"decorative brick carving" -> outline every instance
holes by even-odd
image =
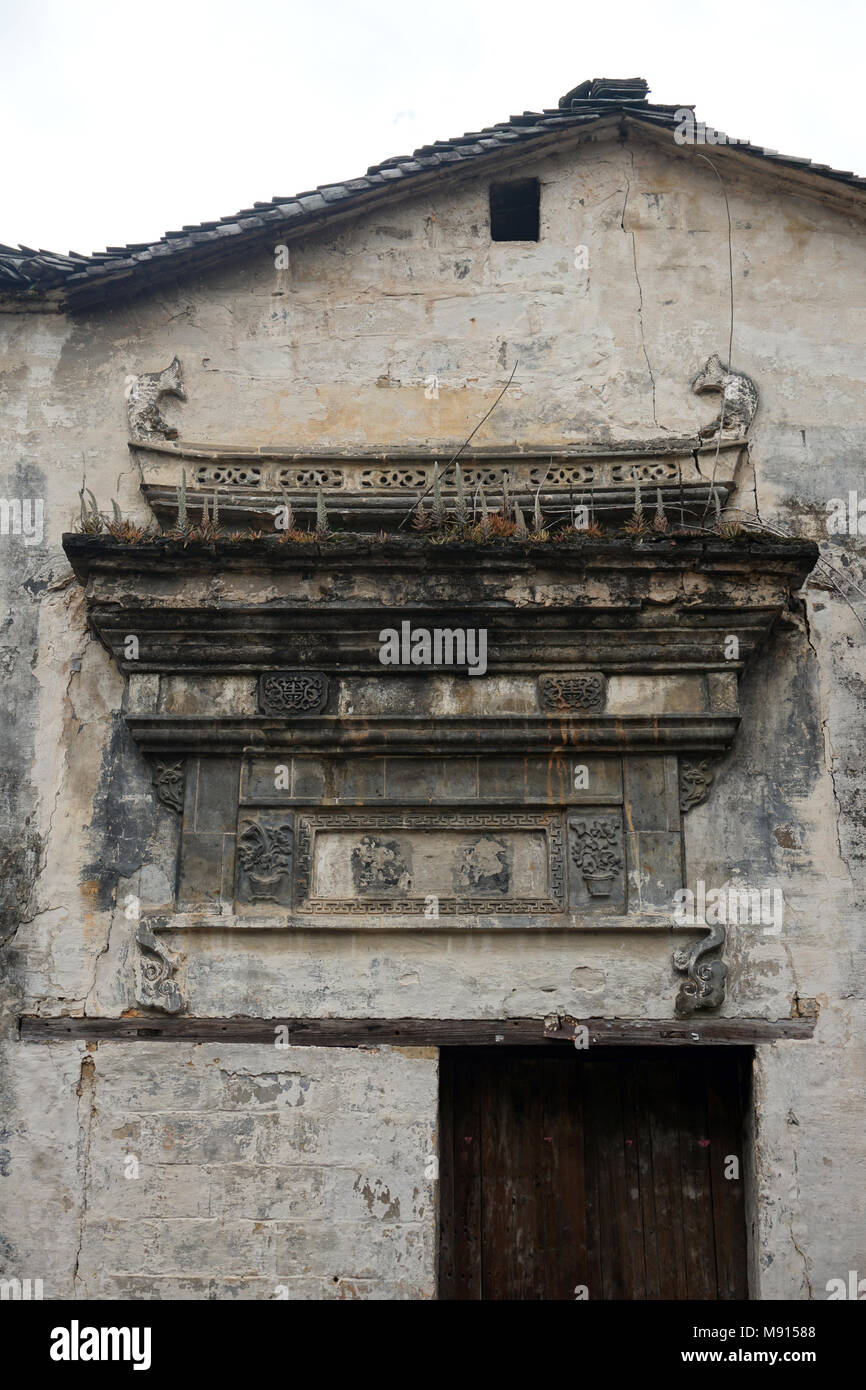
[[[562,913],[566,908],[561,816],[557,813],[524,811],[475,813],[431,810],[383,812],[360,809],[349,811],[319,811],[298,815],[295,874],[296,911],[305,914],[417,914],[425,911],[425,891],[418,888],[412,872],[411,851],[406,832],[440,830],[477,832],[471,843],[458,851],[452,864],[453,894],[436,894],[439,915],[472,914]],[[356,896],[311,898],[316,834],[342,830],[358,830],[359,837],[351,852],[352,876]],[[521,898],[507,896],[513,889],[513,869],[507,834],[515,830],[541,833],[546,841],[549,895]]]
[[[302,671],[282,671],[265,673],[260,676],[258,693],[260,710],[265,714],[288,715],[306,715],[322,713],[327,701],[328,691],[328,678],[323,672]]]
[[[238,897],[241,901],[264,899],[285,903],[289,900],[293,862],[293,831],[290,821],[274,823],[262,818],[244,820],[240,823],[237,844],[238,872]]]
[[[341,469],[333,468],[311,468],[284,468],[279,471],[277,477],[278,484],[282,487],[296,489],[313,489],[319,487],[330,489],[337,489],[342,487],[344,482],[344,474]]]
[[[610,896],[615,881],[621,876],[623,863],[621,824],[617,817],[596,817],[572,820],[571,827],[573,838],[571,853],[573,861],[581,873],[588,891],[593,898]]]
[[[152,776],[152,780],[158,797],[162,803],[178,813],[183,813],[185,784],[185,759],[169,761],[156,760]]]
[[[352,872],[356,890],[360,893],[375,893],[386,889],[397,888],[404,892],[412,888],[411,871],[411,861],[407,862],[407,851],[394,840],[384,840],[374,835],[365,835],[352,851],[351,858]]]
[[[682,760],[680,766],[680,809],[684,813],[705,800],[709,793],[714,777],[713,767],[709,760],[694,761],[690,760]]]
[[[673,955],[673,967],[678,971],[687,973],[688,979],[681,983],[676,1000],[676,1011],[682,1014],[718,1007],[724,1001],[728,968],[720,958],[726,940],[726,927],[722,924],[716,924],[707,931],[706,935],[691,947],[677,949]],[[717,950],[720,956],[710,961],[703,959],[707,954]]]
[[[601,711],[604,707],[606,695],[606,681],[603,673],[593,672],[567,676],[545,676],[540,679],[539,688],[540,702],[542,709],[558,712],[585,711]]]
[[[171,977],[177,967],[172,956],[145,921],[141,920],[136,927],[135,939],[140,949],[136,967],[136,1002],[144,1007],[157,1009],[168,1014],[177,1014],[183,1010],[184,1002],[178,985]]]
[[[196,482],[202,486],[260,487],[262,478],[262,467],[251,465],[214,465],[200,467],[196,473]]]

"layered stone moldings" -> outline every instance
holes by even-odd
[[[323,672],[296,670],[263,673],[259,678],[258,691],[259,708],[263,714],[286,715],[311,715],[321,713],[326,706],[328,694],[328,678]]]
[[[182,814],[184,806],[185,778],[185,759],[177,759],[166,761],[156,759],[154,765],[152,780],[159,800],[173,811]]]
[[[606,683],[604,675],[599,672],[544,676],[539,680],[539,700],[542,709],[560,713],[572,711],[602,711],[605,704]]]
[[[261,817],[244,817],[238,825],[237,854],[238,875],[237,896],[239,902],[267,900],[286,905],[291,902],[291,883],[293,863],[293,830],[290,820]]]
[[[561,814],[538,811],[478,812],[434,810],[379,813],[361,808],[350,811],[325,810],[297,816],[296,911],[301,914],[422,914],[429,917],[469,914],[563,913],[566,903]]]
[[[724,924],[716,924],[707,931],[706,935],[691,947],[678,949],[673,954],[673,963],[675,970],[686,973],[688,978],[681,983],[676,1000],[676,1011],[682,1015],[700,1010],[716,1008],[724,1002],[728,967],[720,958],[726,940],[726,930]],[[718,956],[711,960],[704,959],[710,952],[719,952]]]
[[[135,937],[139,950],[135,971],[136,987],[136,1002],[144,1007],[158,1010],[168,1014],[178,1014],[184,1009],[184,1003],[179,986],[172,978],[176,965],[172,956],[145,921],[141,919],[136,926]]]
[[[376,532],[380,527],[399,522],[432,487],[435,451],[384,454],[365,451],[316,451],[300,456],[291,448],[174,443],[169,436],[134,440],[129,444],[142,474],[144,495],[160,519],[169,526],[177,522],[177,492],[182,467],[198,489],[219,489],[219,511],[224,523],[270,530],[285,489],[298,509],[313,509],[319,488],[327,495],[329,512],[352,529]],[[464,487],[472,493],[483,486],[489,502],[507,491],[530,511],[537,497],[543,510],[584,503],[603,510],[605,522],[625,521],[633,509],[635,481],[645,489],[645,504],[653,507],[660,489],[669,515],[697,522],[712,505],[712,488],[724,504],[732,491],[745,441],[726,427],[724,434],[705,441],[695,437],[666,437],[613,445],[573,445],[558,451],[468,449],[460,456]],[[456,506],[456,469],[439,464],[439,484],[446,511]]]
[[[168,425],[159,408],[159,402],[165,396],[174,396],[183,401],[187,399],[182,377],[182,365],[176,356],[169,366],[161,371],[130,376],[126,378],[125,393],[130,433],[133,441],[155,441],[176,439],[178,434],[177,429]]]
[[[705,800],[709,794],[714,778],[714,771],[710,760],[690,760],[682,759],[680,766],[680,809],[684,813]]]

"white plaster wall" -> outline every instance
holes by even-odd
[[[468,179],[293,246],[290,272],[276,272],[268,255],[81,316],[0,315],[3,496],[45,497],[46,535],[41,547],[3,536],[3,672],[11,709],[2,806],[14,920],[2,985],[8,1036],[19,1012],[119,1013],[129,1005],[130,924],[121,912],[125,893],[141,891],[138,832],[154,833],[153,793],[119,731],[123,681],[85,628],[83,602],[58,543],[76,511],[82,472],[104,508],[114,495],[125,513],[145,516],[126,442],[123,377],[182,358],[190,402],[165,407],[185,439],[338,447],[457,446],[486,411],[518,359],[516,381],[474,443],[539,445],[689,432],[710,418],[715,405],[689,394],[689,380],[712,351],[726,352],[729,325],[725,210],[715,175],[688,152],[609,139],[542,160],[542,236],[538,246],[491,245],[486,232],[486,180]],[[780,630],[743,684],[744,726],[711,796],[685,823],[689,876],[724,882],[732,867],[783,887],[788,911],[779,938],[732,933],[727,1015],[789,1017],[796,997],[818,1001],[816,1041],[774,1047],[760,1056],[757,1123],[761,1290],[767,1297],[822,1297],[826,1279],[866,1265],[857,1147],[862,1125],[862,931],[865,851],[862,810],[863,623],[831,588],[810,585],[803,615]],[[866,442],[862,405],[866,360],[863,224],[802,195],[781,195],[756,176],[729,176],[735,288],[734,362],[757,381],[762,399],[742,488],[764,517],[821,539],[827,500],[859,485]],[[659,1017],[671,1012],[676,986],[666,937],[357,935],[184,940],[180,975],[193,1012],[492,1017],[564,1010],[581,1016]],[[60,1097],[50,1116],[62,1148],[80,1144],[74,1053],[8,1044],[13,1125],[25,1125],[47,1077]],[[42,1204],[25,1145],[15,1152],[11,1207]],[[68,1163],[46,1169],[51,1200],[77,1202]],[[59,1228],[57,1277],[69,1280],[74,1221],[68,1214]],[[116,877],[108,899],[92,868],[108,855]],[[856,540],[835,540],[827,553],[856,565]],[[417,1102],[420,1119],[431,1124],[432,1090]],[[133,1066],[144,1045],[112,1046]],[[575,246],[589,247],[589,271],[575,269]],[[424,398],[429,375],[439,376],[439,400]]]

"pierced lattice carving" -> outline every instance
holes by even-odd
[[[361,489],[376,488],[418,488],[427,486],[427,470],[420,468],[371,469],[362,470],[360,476],[360,485]]]
[[[251,487],[261,485],[262,473],[261,467],[238,465],[201,466],[196,473],[196,482],[200,485],[217,486],[221,485]]]
[[[633,483],[636,477],[638,482],[655,482],[676,481],[679,476],[679,469],[676,463],[659,460],[640,464],[629,463],[614,464],[611,471],[611,478],[614,483]]]
[[[344,470],[333,468],[284,468],[279,471],[277,478],[278,483],[281,487],[299,489],[311,489],[321,487],[327,489],[342,488],[344,481]]]
[[[548,469],[542,467],[532,468],[529,472],[529,482],[536,487],[569,487],[591,484],[595,477],[595,470],[592,464],[577,464]]]

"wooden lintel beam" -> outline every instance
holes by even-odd
[[[587,1027],[589,1045],[619,1046],[750,1045],[785,1039],[811,1039],[816,1021],[814,1017],[771,1020],[752,1018],[702,1018],[650,1020],[575,1019],[555,1014],[543,1019],[472,1020],[406,1019],[174,1018],[144,1015],[119,1018],[53,1017],[23,1016],[19,1021],[19,1037],[26,1042],[159,1040],[163,1041],[272,1043],[277,1036],[293,1046],[357,1047],[382,1045],[411,1046],[468,1046],[541,1045],[574,1041],[577,1026]]]

